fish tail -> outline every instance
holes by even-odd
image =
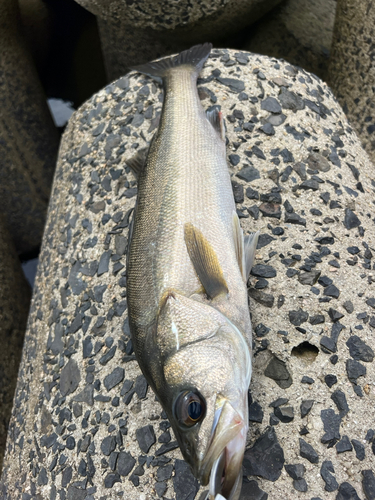
[[[189,49],[182,52],[177,55],[165,58],[161,60],[147,63],[142,65],[131,67],[131,69],[149,76],[161,83],[165,77],[167,77],[172,70],[178,67],[185,66],[193,69],[197,76],[200,72],[211,51],[212,47],[212,43],[203,43],[205,44],[193,46]]]

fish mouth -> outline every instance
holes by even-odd
[[[200,477],[202,484],[209,484],[209,499],[215,499],[216,495],[220,495],[226,500],[238,500],[241,491],[242,481],[242,464],[245,447],[248,426],[247,421],[247,410],[245,415],[241,415],[239,411],[235,410],[229,401],[225,401],[224,405],[216,410],[215,415],[211,439],[211,443],[203,460]]]

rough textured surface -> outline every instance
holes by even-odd
[[[0,187],[1,209],[5,216],[18,252],[29,252],[39,247],[42,237],[58,145],[58,136],[47,107],[46,100],[30,56],[22,40],[17,0],[0,0],[0,109]]]
[[[258,22],[250,32],[250,37],[243,47],[250,51],[284,59],[293,64],[312,72],[325,79],[332,40],[336,6],[336,0],[287,0]]]
[[[337,0],[337,10],[328,79],[333,90],[349,119],[358,133],[363,145],[373,162],[375,161],[375,37],[375,3],[371,0]]]
[[[249,399],[251,420],[248,438],[246,474],[259,474],[246,477],[243,498],[335,499],[339,490],[327,491],[338,483],[341,498],[354,491],[363,499],[363,471],[375,469],[373,418],[375,367],[369,348],[374,351],[375,316],[371,298],[375,298],[373,206],[375,176],[373,167],[328,87],[314,76],[274,59],[232,51],[214,50],[202,73],[198,86],[203,106],[221,105],[227,126],[229,168],[237,191],[237,209],[245,232],[261,229],[255,269],[249,280],[254,337],[254,369]],[[201,492],[180,454],[166,417],[141,375],[134,357],[127,323],[125,257],[129,220],[136,198],[136,181],[123,162],[152,139],[161,109],[162,95],[159,86],[144,76],[131,74],[100,91],[74,114],[65,133],[57,167],[7,447],[7,454],[0,492],[6,500],[24,498],[126,498],[130,500],[200,498]],[[278,124],[271,135],[260,128],[271,121]],[[300,274],[320,271],[310,280],[298,279]],[[351,359],[349,338],[354,336],[355,357]]]
[[[229,36],[237,34],[239,30],[254,22],[280,2],[280,0],[210,0],[196,1],[184,0],[177,2],[173,0],[143,0],[135,2],[124,2],[120,0],[115,0],[109,4],[106,0],[75,0],[97,16],[107,75],[111,81],[125,74],[131,66],[186,49],[195,44],[202,43],[209,41],[218,46]]]
[[[16,387],[17,377],[28,313],[31,294],[29,286],[24,277],[10,234],[6,227],[4,218],[0,215],[0,343],[1,347],[0,354],[0,475],[1,472],[9,419],[11,414],[14,392]]]

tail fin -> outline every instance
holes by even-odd
[[[175,56],[165,58],[161,60],[152,62],[130,68],[138,72],[143,73],[153,78],[158,82],[162,82],[163,78],[167,76],[170,70],[177,67],[185,65],[185,66],[189,66],[195,69],[197,76],[202,69],[204,64],[208,57],[212,48],[212,43],[204,43],[206,44],[194,46],[187,50],[186,50]]]

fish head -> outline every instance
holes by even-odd
[[[219,312],[208,304],[202,303],[175,294],[167,299],[159,316],[157,332],[163,370],[163,382],[157,390],[161,402],[168,416],[184,457],[191,467],[195,475],[203,485],[209,484],[210,495],[222,494],[227,500],[236,500],[239,496],[242,483],[242,464],[248,427],[248,391],[251,375],[251,360],[249,347],[240,330]]]

